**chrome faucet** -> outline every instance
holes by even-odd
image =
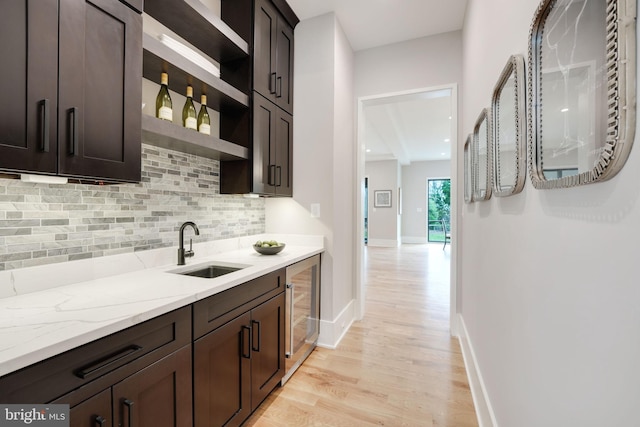
[[[194,253],[192,249],[192,238],[190,241],[189,250],[185,252],[184,245],[184,230],[187,226],[191,226],[195,230],[195,235],[200,235],[199,230],[196,224],[191,221],[187,221],[181,225],[179,232],[179,238],[178,261],[178,265],[185,265],[185,258],[194,256]]]

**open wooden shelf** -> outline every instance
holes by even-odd
[[[239,160],[248,159],[249,153],[247,148],[219,138],[202,134],[193,130],[185,128],[176,124],[150,116],[142,114],[142,130],[143,142],[153,145],[182,152],[201,156],[217,160]]]
[[[143,77],[154,82],[159,82],[161,73],[166,72],[169,76],[169,88],[175,92],[185,95],[188,83],[193,87],[193,99],[199,102],[201,94],[207,94],[207,106],[218,111],[222,109],[232,110],[245,109],[249,107],[249,96],[218,77],[212,74],[171,49],[155,38],[147,34],[143,34]]]
[[[194,46],[218,62],[225,62],[249,56],[248,43],[244,40],[229,26],[198,0],[145,0],[143,11],[188,41]]]

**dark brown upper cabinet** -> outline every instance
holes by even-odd
[[[27,0],[22,1],[5,2],[0,13],[0,57],[4,59],[2,69],[3,77],[0,81],[0,159],[0,168],[10,171],[38,171],[54,175],[57,171],[57,152],[56,148],[57,120],[58,19],[58,0]]]
[[[24,0],[15,1],[4,7],[0,19],[0,56],[13,58],[2,67],[5,75],[0,84],[3,95],[0,107],[0,168],[12,172],[27,172],[58,175],[87,180],[136,182],[140,180],[141,99],[142,49],[142,19],[140,14],[125,4],[115,0]]]
[[[121,181],[140,181],[141,130],[142,16],[122,3],[112,0],[62,0],[60,8],[60,49],[58,154],[60,175],[76,177],[95,177]]]
[[[253,89],[289,113],[293,115],[293,51],[294,45],[293,28],[269,0],[256,0],[254,24],[254,56]]]
[[[254,179],[254,191],[263,194],[282,196],[292,196],[292,173],[293,167],[292,163],[293,151],[293,116],[281,110],[257,94],[254,94],[254,113],[253,120],[254,142],[253,156]]]
[[[226,10],[228,18],[243,35],[250,35],[252,42],[252,113],[250,122],[251,136],[248,147],[250,158],[246,160],[221,162],[221,173],[220,192],[227,194],[250,193],[268,196],[292,196],[293,150],[293,60],[294,45],[293,29],[299,20],[285,0],[254,0],[252,12],[252,31],[248,31],[241,23],[240,15],[223,3],[223,16]],[[237,128],[234,123],[222,117],[220,126],[221,134],[232,134]],[[251,5],[244,0],[245,8],[242,14],[245,20]]]
[[[221,193],[239,194],[250,193],[268,196],[292,196],[293,160],[293,116],[287,113],[254,91],[252,120],[253,146],[251,152],[251,161],[227,161],[221,162],[221,174],[220,189]]]

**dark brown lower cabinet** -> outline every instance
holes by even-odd
[[[50,403],[70,405],[70,427],[191,427],[240,426],[280,382],[285,371],[285,269],[282,268],[181,308],[73,349],[4,376],[0,377],[0,403]]]
[[[75,406],[70,411],[70,427],[111,427],[117,425],[113,423],[112,408],[111,389],[107,389],[98,394]]]
[[[192,391],[191,346],[189,345],[141,370],[109,388],[71,408],[70,415],[70,427],[109,427],[113,426],[132,427],[192,427]]]
[[[284,375],[284,293],[282,293],[217,328],[194,343],[194,365],[195,427],[239,426],[277,385]]]
[[[284,345],[284,317],[285,295],[281,294],[257,307],[251,311],[252,350],[251,355],[252,411],[254,411],[280,381],[284,374],[284,356],[285,352]]]

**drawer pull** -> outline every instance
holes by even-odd
[[[111,369],[112,367],[123,359],[142,349],[142,347],[137,345],[130,345],[124,349],[93,363],[74,372],[76,376],[82,379],[86,379],[99,373],[104,370]]]
[[[104,417],[100,416],[96,416],[94,421],[96,426],[102,427],[106,424],[106,420]]]

